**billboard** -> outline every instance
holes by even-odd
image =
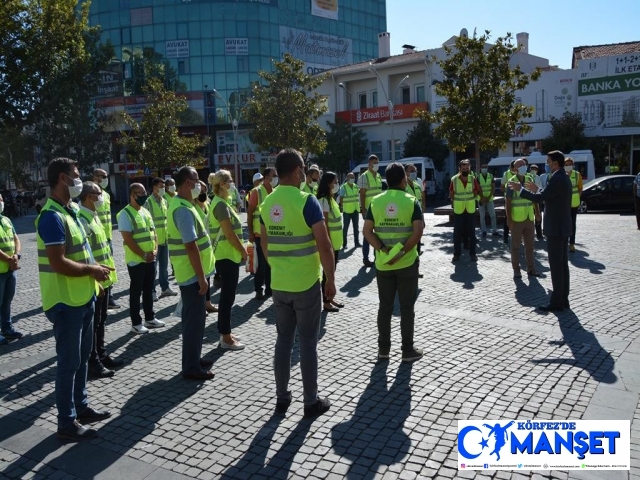
[[[355,125],[359,124],[377,122],[390,121],[390,114],[389,107],[385,106],[362,109],[344,111],[336,112],[335,117],[344,121]],[[415,111],[419,109],[424,110],[428,110],[428,105],[425,101],[419,103],[394,105],[393,116],[394,114],[394,120],[398,120],[412,118]]]
[[[311,0],[311,11],[312,15],[318,16],[335,20],[338,20],[338,0]]]
[[[248,38],[225,38],[225,55],[249,55],[248,42]]]
[[[319,73],[324,70],[347,64],[353,63],[353,52],[351,39],[283,26],[279,26],[280,38],[280,54],[282,58],[286,52],[294,57],[305,62],[305,71],[309,74]]]

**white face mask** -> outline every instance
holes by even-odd
[[[166,188],[166,190],[170,193],[175,193],[176,189],[175,185],[171,185]]]
[[[0,214],[3,213],[4,209],[4,202],[0,202]]]
[[[166,191],[165,188],[159,188],[158,191],[158,196],[162,197],[162,195],[163,197]]]
[[[482,174],[487,174],[488,170],[487,168],[482,168],[481,171]]]
[[[339,190],[339,185],[337,183],[332,186],[332,194],[337,194]]]
[[[569,166],[565,166],[564,168],[566,172],[567,173],[571,173],[573,169],[573,166],[571,165],[567,165]]]
[[[94,203],[94,205],[96,209],[102,207],[103,203],[104,205],[104,200],[103,195],[99,195],[97,200]]]
[[[409,180],[413,181],[417,180],[417,172],[411,172],[409,175]]]
[[[104,189],[108,186],[108,182],[109,183],[107,178],[103,178],[100,183],[101,188]]]
[[[518,167],[518,175],[523,176],[527,173],[527,166],[525,165]]]
[[[79,196],[82,192],[83,184],[82,186],[82,181],[79,179],[72,179],[74,184],[72,186],[68,186],[69,192],[71,198],[75,198]]]
[[[196,199],[199,195],[201,190],[201,186],[199,182],[195,183],[194,187],[191,191],[192,199]]]
[[[310,184],[311,187],[313,187],[317,186],[318,182],[316,181],[311,181]]]
[[[231,182],[229,185],[229,190],[235,190],[236,187],[234,182]]]
[[[354,183],[354,179],[352,178],[348,178],[347,181],[350,185]]]
[[[274,188],[279,184],[279,178],[277,177],[272,177],[270,183],[273,189]]]
[[[378,172],[379,167],[379,163],[378,165],[377,163],[372,165],[372,169],[374,172]]]

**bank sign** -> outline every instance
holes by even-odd
[[[481,421],[458,421],[458,470],[467,470],[630,470],[630,422],[626,420],[586,420],[564,421],[538,420],[485,420]]]
[[[336,112],[335,117],[351,124],[359,124],[390,121],[391,113],[386,105],[386,106],[346,111]],[[412,118],[415,111],[419,109],[428,111],[428,106],[427,102],[419,102],[419,103],[395,105],[393,109],[394,120],[398,120]]]
[[[583,60],[578,66],[578,98],[577,113],[581,115],[588,132],[600,133],[609,135],[616,134],[640,134],[640,52],[637,53]]]
[[[353,52],[351,39],[283,26],[279,27],[280,38],[280,53],[282,58],[286,52],[305,63],[305,72],[312,75],[341,65],[353,63]]]

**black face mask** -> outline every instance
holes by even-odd
[[[198,196],[198,200],[201,202],[205,202],[207,198],[207,194],[206,193],[202,193]]]
[[[148,196],[146,195],[139,195],[137,196],[136,197],[136,203],[141,207],[143,207],[146,202],[148,198]]]
[[[461,174],[463,177],[467,177],[469,174],[469,172],[467,171],[462,171]]]

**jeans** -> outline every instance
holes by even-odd
[[[78,307],[72,307],[59,303],[44,313],[53,326],[53,330],[56,343],[57,367],[55,385],[55,395],[58,414],[58,428],[65,428],[74,422],[78,412],[82,412],[88,405],[88,399],[86,386],[87,378],[87,364],[91,351],[93,340],[93,322],[95,300],[93,299],[85,305]]]
[[[105,326],[107,318],[108,297],[112,287],[108,287],[105,291],[105,294],[101,297],[96,298],[94,315],[93,320],[93,329],[94,335],[92,344],[92,348],[89,360],[89,363],[96,363],[101,359],[107,356],[104,339],[105,333]]]
[[[578,211],[578,207],[574,207],[576,208],[571,208],[572,231],[572,236],[571,234],[569,242],[570,245],[574,245],[575,243],[576,229],[577,215]]]
[[[494,201],[492,200],[485,204],[479,203],[479,210],[481,231],[486,233],[486,220],[485,216],[488,211],[491,223],[492,232],[497,232],[496,221],[496,217],[494,205]]]
[[[400,306],[400,320],[402,344],[402,352],[410,352],[413,348],[414,323],[415,315],[415,303],[417,299],[419,271],[417,259],[412,266],[396,270],[376,270],[376,278],[378,287],[379,305],[377,321],[379,335],[378,340],[379,349],[384,352],[389,352],[391,344],[391,321],[396,294],[397,292]]]
[[[167,245],[159,245],[157,255],[158,282],[162,291],[169,289],[168,270],[168,264],[169,258]]]
[[[142,303],[146,321],[151,321],[155,316],[153,308],[153,294],[155,278],[155,262],[150,263],[141,263],[137,265],[127,267],[130,275],[130,314],[133,327],[139,325],[143,322],[140,313],[140,297],[142,294]]]
[[[271,269],[265,257],[261,247],[261,239],[257,235],[255,238],[255,248],[257,248],[258,258],[258,265],[254,277],[254,282],[255,292],[261,292],[264,284],[266,293],[271,293]]]
[[[218,308],[218,330],[221,335],[227,335],[231,333],[231,313],[232,307],[235,301],[237,285],[238,285],[240,264],[228,259],[222,259],[215,262],[216,271],[220,274],[221,281],[220,298]]]
[[[205,325],[206,314],[205,305],[205,299],[204,295],[199,294],[199,285],[197,282],[192,284],[180,287],[182,304],[181,321],[183,343],[182,348],[182,374],[195,374],[203,372],[200,362]]]
[[[318,367],[317,345],[320,328],[321,308],[321,301],[320,282],[316,282],[311,288],[303,292],[295,292],[273,291],[273,300],[276,316],[277,337],[274,355],[274,370],[276,385],[277,400],[291,400],[291,393],[288,389],[291,365],[291,357],[295,336],[297,329],[299,340],[300,364],[303,387],[304,405],[312,405],[318,401],[318,389],[317,385]]]
[[[359,246],[359,222],[360,214],[357,210],[356,212],[350,213],[343,212],[343,244],[346,248],[347,242],[347,235],[350,223],[354,224],[353,225],[353,230],[354,242],[355,246]]]
[[[534,222],[531,220],[526,220],[522,222],[513,222],[513,228],[511,231],[512,236],[511,251],[511,261],[514,272],[520,272],[520,249],[522,241],[524,240],[525,250],[525,256],[528,272],[535,271],[534,258]]]
[[[454,256],[460,256],[461,252],[461,241],[469,242],[469,253],[471,256],[475,255],[476,248],[475,225],[475,213],[463,212],[464,213],[454,215]]]
[[[324,303],[326,303],[325,296],[325,292],[326,276],[323,269],[323,271],[321,287],[323,302]],[[334,250],[334,268],[337,267],[338,262],[339,252],[338,250]]]
[[[16,271],[8,271],[8,272],[0,274],[0,316],[1,332],[9,332],[12,330],[11,307],[11,303],[14,297],[16,289]]]

